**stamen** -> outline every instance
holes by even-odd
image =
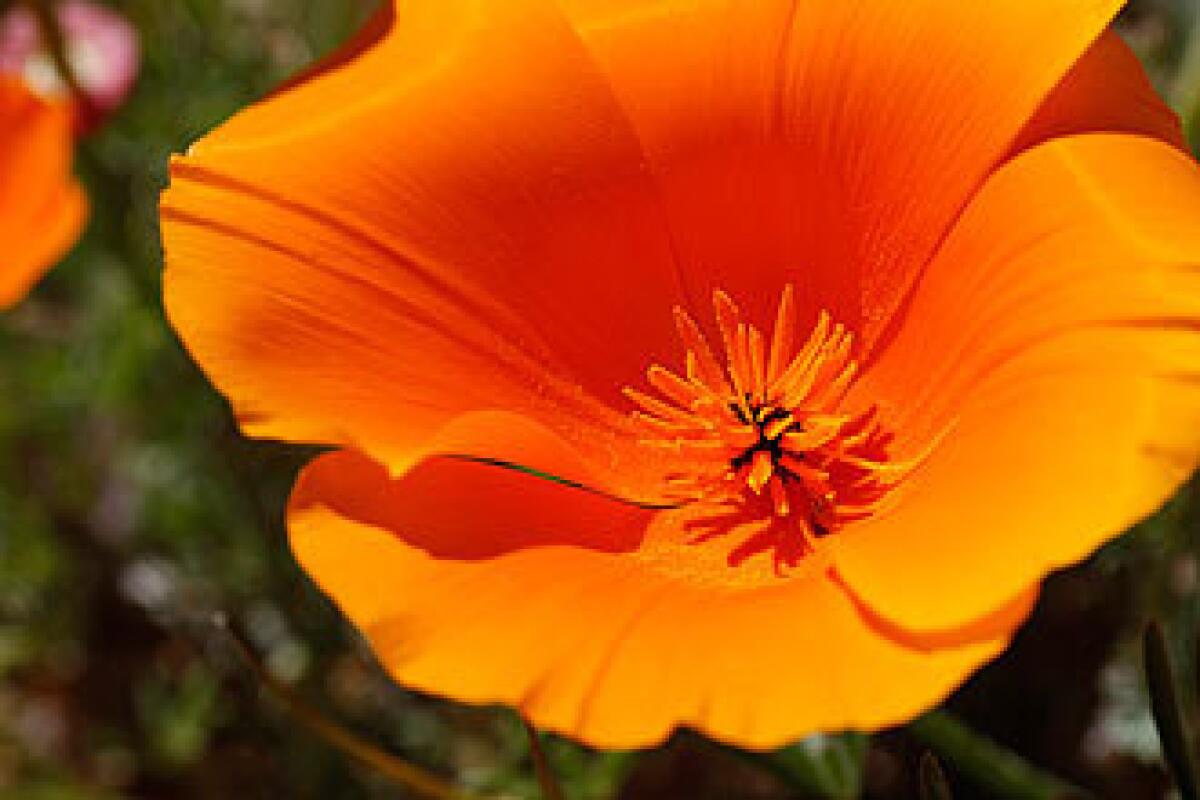
[[[724,427],[721,432],[722,439],[731,446],[744,450],[752,447],[759,441],[759,434],[753,427],[747,426],[737,428],[731,427]]]
[[[632,416],[636,421],[643,425],[666,433],[677,434],[685,430],[680,424],[662,419],[640,411],[635,411]],[[678,443],[673,441],[665,443],[673,446]],[[665,444],[662,442],[655,442],[655,444]]]
[[[827,410],[834,407],[842,401],[858,371],[858,362],[850,362],[842,371],[826,388],[816,406],[822,410]]]
[[[795,420],[790,412],[784,412],[783,416],[769,423],[762,429],[764,438],[769,441],[774,441],[778,439],[789,429],[795,424]]]
[[[770,392],[773,399],[779,398],[794,393],[794,385],[804,378],[805,374],[819,365],[817,361],[821,350],[825,343],[830,319],[827,313],[822,310],[817,324],[809,340],[794,359],[790,363],[778,380],[772,386]]]
[[[748,346],[745,342],[746,332],[744,326],[740,324],[740,312],[729,296],[719,290],[714,292],[713,299],[716,316],[721,333],[728,364],[728,373],[734,394],[733,400],[747,418],[753,414],[750,404],[750,386]]]
[[[775,467],[772,458],[768,452],[762,450],[755,452],[749,473],[746,479],[747,484],[755,494],[761,494],[763,489],[773,475]]]
[[[685,429],[693,427],[711,427],[711,425],[684,410],[677,408],[643,393],[630,387],[625,387],[622,392],[626,397],[639,406],[651,416],[679,424]]]
[[[781,438],[781,442],[785,450],[796,452],[802,452],[816,449],[830,442],[840,434],[840,429],[835,426],[818,426],[802,432],[785,433]]]
[[[777,474],[771,478],[769,485],[771,500],[773,505],[774,513],[779,517],[787,517],[791,511],[786,489],[782,478]]]
[[[652,365],[647,371],[647,381],[656,389],[671,401],[684,408],[689,408],[701,395],[695,385],[688,382],[679,377],[674,373],[658,365]]]
[[[774,522],[736,548],[738,563],[745,558],[744,548],[774,540],[776,564],[819,549],[822,538],[846,524],[873,515],[886,494],[922,464],[941,438],[914,457],[896,462],[885,449],[890,437],[881,427],[874,408],[852,411],[843,407],[859,371],[852,332],[821,310],[809,336],[796,351],[797,313],[794,287],[787,285],[782,292],[769,345],[759,329],[745,320],[733,299],[720,290],[713,293],[713,307],[725,357],[722,367],[702,330],[683,308],[674,308],[674,320],[684,351],[684,376],[655,363],[645,376],[661,398],[628,387],[623,393],[638,409],[632,413],[647,431],[646,445],[673,450],[693,466],[666,478],[667,491],[682,502],[729,505],[740,513],[761,514]],[[760,535],[777,524],[785,534]]]
[[[762,399],[766,387],[765,375],[764,338],[760,331],[752,325],[749,329],[749,361],[752,380],[752,386],[751,391],[753,396],[757,401]]]
[[[796,323],[793,286],[789,284],[783,290],[772,339],[769,364],[767,369],[766,384],[773,387],[791,358],[794,344]]]
[[[754,378],[753,380],[748,327],[744,324],[739,324],[736,331],[735,346],[736,347],[734,364],[739,375],[743,395],[747,397],[747,403],[753,403],[755,399],[753,391]]]
[[[712,353],[706,340],[696,324],[682,308],[674,308],[676,326],[682,341],[689,352],[689,377],[700,380],[704,387],[715,393],[728,393],[728,386],[725,380],[724,371],[719,365]]]

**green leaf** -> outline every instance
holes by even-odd
[[[981,735],[953,716],[943,711],[933,711],[909,724],[907,730],[912,736],[927,746],[965,778],[992,796],[1005,800],[1064,800],[1089,797],[1087,793],[1031,765],[1014,752]]]

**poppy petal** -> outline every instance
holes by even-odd
[[[1052,141],[1016,158],[987,184],[923,276],[895,337],[854,390],[859,402],[878,401],[898,435],[897,450],[916,449],[944,432],[937,450],[897,493],[891,512],[846,529],[832,540],[838,572],[871,609],[909,630],[952,628],[997,607],[1053,569],[1077,561],[1157,508],[1194,468],[1200,448],[1200,212],[1200,175],[1189,157],[1161,141],[1120,134],[1096,134]]]
[[[71,176],[73,145],[70,113],[65,107],[37,98],[17,80],[0,76],[0,242],[4,242],[4,253],[0,263],[0,308],[6,308],[21,300],[36,281],[75,244],[87,217],[87,198]]]
[[[336,223],[310,214],[273,195],[266,198],[210,177],[175,182],[163,213],[168,266],[164,288],[170,320],[216,384],[230,398],[244,431],[253,436],[356,447],[387,464],[397,475],[428,452],[446,452],[462,420],[477,412],[504,409],[509,413],[495,425],[516,449],[516,433],[543,424],[593,456],[596,464],[612,464],[620,452],[639,450],[628,419],[582,391],[559,360],[543,348],[516,345],[525,323],[472,287],[455,287],[453,276],[435,280]],[[522,460],[522,465],[557,475],[555,465]],[[497,451],[473,454],[516,461],[519,451],[506,455]]]
[[[1122,3],[1115,0],[1054,0],[1032,3],[985,3],[954,0],[836,0],[694,1],[559,0],[629,112],[661,187],[692,308],[704,308],[713,289],[723,289],[742,303],[750,318],[769,319],[781,285],[794,282],[802,315],[813,321],[823,307],[859,333],[859,342],[868,349],[951,224],[1052,89],[1103,30]]]
[[[163,205],[167,308],[184,341],[254,435],[370,447],[376,456],[392,462],[457,413],[490,407],[532,413],[531,405],[579,405],[568,393],[617,403],[621,386],[676,350],[670,310],[678,298],[676,274],[652,181],[643,169],[640,145],[604,80],[561,18],[533,0],[406,3],[388,28],[290,89],[248,110],[176,161]]]
[[[1015,155],[1052,138],[1085,133],[1107,132],[1139,134],[1158,139],[1185,150],[1187,146],[1179,118],[1158,95],[1135,54],[1116,32],[1110,29],[1095,42],[1045,100],[1021,133],[1012,149]]]
[[[438,431],[463,413],[484,409],[510,409],[584,433],[618,418],[561,376],[563,369],[545,350],[524,350],[499,333],[514,317],[482,297],[456,292],[440,284],[431,285],[363,239],[271,200],[206,181],[176,181],[163,214],[168,267],[164,279],[167,310],[172,322],[210,377],[231,401],[244,431],[251,435],[301,442],[357,446],[399,472],[426,451]],[[232,221],[240,218],[253,221],[246,231]]]
[[[759,748],[778,746],[813,731],[879,727],[900,721],[939,701],[975,667],[997,654],[1030,605],[1027,597],[961,640],[938,647],[888,638],[823,569],[765,588],[715,584],[680,563],[677,571],[662,570],[645,544],[664,517],[506,470],[446,459],[430,459],[396,482],[362,456],[344,452],[322,456],[305,470],[288,509],[292,547],[300,563],[368,638],[383,665],[403,685],[469,702],[513,704],[538,725],[601,747],[630,748],[657,744],[677,725],[693,726],[717,738]]]

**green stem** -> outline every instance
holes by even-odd
[[[1179,70],[1175,78],[1170,98],[1173,106],[1180,115],[1188,140],[1195,150],[1200,144],[1200,12],[1194,12]]]
[[[913,722],[906,728],[912,736],[927,746],[965,778],[993,796],[1007,800],[1066,800],[1070,798],[1087,798],[1087,793],[1031,765],[1013,752],[979,734],[951,715],[942,711],[933,711]]]
[[[295,719],[334,748],[378,772],[400,786],[434,800],[474,800],[473,796],[462,792],[426,770],[405,761],[351,732],[325,715],[302,698],[293,690],[270,675],[257,657],[244,635],[233,627],[222,614],[213,619],[216,627],[227,635],[241,657],[255,674],[261,685],[283,705]]]
[[[767,769],[803,795],[840,800],[858,797],[862,791],[862,778],[870,740],[865,734],[848,732],[811,738],[771,753],[757,754],[735,751],[758,765]]]

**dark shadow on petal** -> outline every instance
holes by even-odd
[[[481,560],[532,547],[567,546],[613,553],[631,552],[639,547],[649,522],[658,511],[621,501],[581,486],[564,483],[526,471],[482,461],[451,457],[431,457],[419,463],[399,479],[390,477],[384,467],[355,452],[343,451],[322,456],[304,471],[293,494],[292,510],[321,505],[348,519],[384,530],[439,559]]]

